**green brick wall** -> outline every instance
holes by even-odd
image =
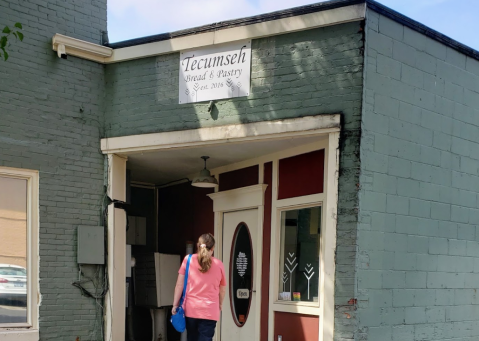
[[[172,54],[109,65],[106,66],[107,105],[106,110],[106,132],[109,137],[127,135],[198,128],[202,127],[288,118],[312,115],[345,112],[346,129],[358,129],[361,86],[362,58],[359,54],[359,49],[362,44],[358,23],[349,24],[254,40],[252,46],[251,96],[217,101],[216,106],[217,110],[210,114],[207,110],[208,102],[196,104],[178,104],[179,53]]]
[[[367,11],[364,101],[362,117],[360,193],[357,266],[358,310],[358,330],[355,340],[382,341],[447,340],[476,341],[479,337],[479,221],[479,62],[372,11]]]
[[[363,38],[357,22],[262,39],[253,41],[251,92],[250,97],[218,101],[212,114],[207,112],[207,103],[178,105],[178,53],[105,66],[72,57],[61,61],[51,49],[51,38],[56,32],[99,44],[101,30],[106,28],[106,1],[78,3],[27,0],[0,3],[0,24],[22,23],[25,28],[25,43],[11,45],[10,61],[0,63],[0,165],[40,170],[40,268],[42,303],[40,310],[41,340],[63,340],[88,337],[99,338],[100,326],[94,302],[82,296],[71,284],[79,276],[76,261],[76,229],[78,225],[99,225],[104,176],[103,157],[99,150],[99,139],[104,136],[119,136],[335,113],[343,114],[339,187],[338,242],[336,259],[335,340],[401,341],[416,340],[478,340],[479,298],[476,290],[479,284],[479,130],[479,62],[461,54],[373,12],[368,11],[366,57],[362,57]]]
[[[78,225],[99,225],[103,186],[103,157],[98,149],[103,119],[104,66],[69,56],[67,60],[59,59],[51,47],[51,40],[55,32],[96,43],[100,43],[100,30],[106,30],[106,1],[7,0],[0,2],[0,27],[18,22],[23,23],[25,39],[23,43],[12,42],[9,48],[10,56],[8,62],[0,61],[0,166],[14,167],[39,170],[40,185],[40,286],[42,303],[40,309],[40,337],[42,341],[86,339],[96,339],[101,327],[95,315],[97,305],[93,300],[83,297],[71,283],[78,279],[78,268],[76,262],[76,229]]]
[[[359,146],[363,64],[362,48],[363,44],[359,22],[351,23],[261,39],[252,41],[252,57],[251,92],[249,97],[217,101],[217,109],[211,114],[207,112],[207,103],[178,105],[178,94],[179,54],[173,54],[110,65],[106,65],[106,131],[107,137],[189,129],[238,123],[246,123],[321,114],[343,113],[343,129],[341,141],[341,157],[340,162],[338,234],[336,284],[336,325],[335,340],[353,340],[355,329],[355,307],[348,302],[355,297],[355,273],[357,216],[357,184],[359,180]]]

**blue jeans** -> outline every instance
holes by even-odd
[[[187,341],[212,341],[214,334],[217,321],[204,319],[192,318],[186,317]]]

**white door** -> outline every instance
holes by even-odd
[[[258,208],[240,211],[224,213],[223,220],[223,259],[227,282],[227,288],[222,310],[221,327],[221,341],[255,341],[256,329],[260,327],[256,325],[256,280],[254,274],[257,268],[261,263],[261,257],[257,254],[258,214]]]

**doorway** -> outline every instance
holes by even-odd
[[[223,304],[222,315],[221,332],[222,340],[235,341],[246,341],[255,339],[256,317],[256,312],[254,308],[257,300],[256,293],[256,280],[254,275],[254,271],[261,264],[259,261],[261,257],[257,257],[258,225],[258,209],[251,209],[239,211],[224,213],[223,218],[223,260],[225,267],[225,273],[227,280],[227,292]]]
[[[192,130],[102,139],[102,150],[109,155],[109,179],[108,195],[112,200],[125,201],[125,174],[127,159],[134,181],[168,186],[173,191],[173,180],[190,179],[202,167],[195,162],[202,155],[213,156],[207,167],[218,177],[225,173],[258,165],[258,178],[255,185],[233,189],[218,190],[206,195],[213,200],[214,224],[214,234],[218,242],[215,252],[224,262],[229,284],[233,273],[239,274],[239,264],[243,265],[240,285],[227,289],[233,300],[226,299],[223,306],[222,318],[217,329],[216,340],[226,341],[235,340],[260,340],[260,311],[266,311],[266,322],[261,327],[261,340],[273,340],[273,317],[275,306],[275,298],[269,294],[275,291],[275,285],[261,285],[262,280],[270,281],[269,265],[263,277],[261,259],[265,252],[274,254],[275,239],[263,246],[264,214],[264,194],[266,187],[271,186],[270,200],[277,201],[278,159],[324,148],[330,148],[335,151],[339,140],[339,115],[302,118],[278,121],[205,128]],[[109,213],[108,231],[110,236],[108,246],[109,278],[112,285],[107,303],[111,308],[105,313],[106,337],[110,339],[120,339],[125,336],[123,304],[125,295],[124,280],[124,268],[112,266],[116,261],[125,259],[124,243],[125,221],[116,218],[113,208]],[[239,255],[232,246],[241,233],[251,239],[251,273],[249,281],[245,278],[248,267],[245,261],[238,262]],[[157,242],[169,245],[178,242],[178,247],[185,246],[178,237],[171,241],[171,231],[178,231],[176,219],[171,225],[164,219],[157,224],[158,236],[163,230],[168,237]],[[337,153],[326,153],[328,174],[337,174]],[[327,192],[331,199],[328,203],[327,212],[334,212],[334,197],[337,193],[337,184],[333,181],[325,187],[335,189]],[[246,313],[232,309],[235,297],[247,303]],[[270,177],[275,180],[266,185],[263,178],[266,163],[272,164]],[[320,286],[334,289],[334,271],[328,271],[328,282]],[[329,301],[322,308],[320,315],[327,308],[326,318],[331,321],[334,315]],[[326,261],[334,267],[334,246],[327,250]],[[166,196],[162,208],[170,213],[171,196]],[[268,227],[270,231],[275,220],[270,208],[267,214],[270,220]],[[336,225],[332,221],[331,238],[331,245],[335,245],[333,238]],[[181,200],[178,208],[185,209],[185,201]],[[254,218],[255,224],[247,219],[249,212]],[[212,211],[199,209],[199,213]],[[244,259],[249,257],[242,251]]]

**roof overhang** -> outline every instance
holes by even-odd
[[[104,63],[106,59],[112,56],[113,50],[112,48],[107,47],[96,44],[73,38],[63,35],[56,33],[52,39],[52,46],[53,50],[57,52],[59,58],[64,58],[69,55],[94,61],[101,63]]]
[[[361,3],[322,11],[262,22],[241,26],[216,30],[209,32],[183,36],[161,41],[121,48],[114,49],[111,57],[105,59],[105,63],[113,63],[154,56],[192,49],[238,41],[245,40],[255,39],[328,26],[355,21],[364,20],[366,11],[366,3]]]
[[[210,127],[205,127],[196,129],[145,134],[105,138],[101,139],[101,151],[106,154],[143,153],[141,152],[190,147],[194,147],[206,145],[222,144],[294,137],[314,135],[340,131],[341,125],[340,121],[341,119],[340,114],[334,114],[330,115],[320,115],[278,120]]]
[[[302,153],[308,151],[315,150],[333,134],[339,133],[341,128],[341,113],[292,118],[272,121],[266,121],[199,128],[195,129],[105,138],[101,140],[101,149],[104,154],[115,155],[128,159],[128,167],[131,171],[132,180],[156,184],[165,184],[178,179],[195,177],[202,166],[200,155],[209,155],[208,167],[214,175],[220,168],[224,171],[233,165],[245,164],[252,160],[282,153],[287,150]]]
[[[58,52],[59,58],[62,53],[106,64],[114,63],[162,55],[192,49],[244,40],[253,39],[307,30],[322,27],[363,20],[366,14],[366,2],[320,10],[303,14],[294,14],[276,19],[238,25],[232,25],[195,34],[193,33],[153,42],[136,44],[132,46],[120,48],[111,48],[57,34],[53,38],[53,50]]]
[[[479,61],[479,52],[391,9],[373,0],[331,0],[310,5],[244,18],[217,23],[179,31],[124,41],[103,46],[57,34],[53,38],[53,50],[57,52],[60,58],[70,55],[106,64],[114,63],[162,55],[187,50],[244,40],[249,40],[307,30],[322,27],[357,21],[365,19],[367,8],[391,19],[424,35]]]

